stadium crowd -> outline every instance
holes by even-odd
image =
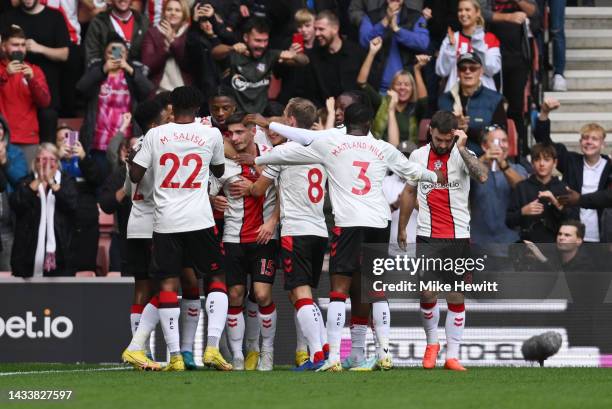
[[[607,242],[612,227],[604,209],[611,204],[609,186],[612,166],[605,150],[605,130],[597,124],[585,124],[578,136],[581,154],[551,140],[549,113],[561,105],[554,99],[539,100],[542,87],[566,91],[563,22],[564,1],[524,0],[351,0],[195,0],[107,0],[3,0],[0,10],[1,55],[0,66],[0,234],[1,238],[0,269],[16,276],[72,276],[81,271],[96,271],[99,239],[99,208],[115,217],[116,225],[110,252],[110,270],[129,274],[125,266],[131,254],[126,242],[131,202],[139,193],[125,188],[127,156],[143,132],[174,120],[171,91],[190,84],[202,93],[197,115],[200,122],[219,129],[230,140],[235,113],[259,114],[276,122],[287,121],[286,109],[296,97],[311,101],[317,109],[313,129],[344,128],[344,112],[353,104],[368,106],[373,112],[371,131],[375,138],[386,140],[406,156],[428,141],[430,117],[437,111],[451,112],[467,138],[466,144],[489,174],[472,183],[470,232],[473,244],[552,243],[568,235],[581,242]],[[211,185],[211,201],[219,228],[230,217],[233,196],[257,195],[256,177],[248,182]],[[408,228],[401,240],[415,242],[416,211],[411,223],[399,217],[404,180],[390,172],[383,187],[395,223]],[[243,313],[235,305],[271,305],[270,295],[256,287],[248,295],[230,292],[230,317]],[[232,140],[224,151],[237,164],[250,167],[258,154]],[[254,140],[269,148],[284,139],[257,116],[249,116],[259,127]],[[265,214],[252,242],[268,242],[274,235],[279,216]],[[554,59],[551,68],[545,62],[544,27],[550,27]],[[326,207],[328,229],[332,232],[331,207]],[[392,226],[390,242],[397,242],[397,228]],[[544,7],[550,7],[550,24],[545,23]]]

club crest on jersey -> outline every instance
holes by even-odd
[[[442,168],[443,164],[444,163],[440,160],[436,160],[433,165],[435,171],[436,170],[440,170]]]

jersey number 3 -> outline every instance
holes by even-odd
[[[186,155],[181,162],[180,158],[175,153],[164,153],[160,158],[160,165],[165,166],[168,161],[172,161],[172,166],[166,177],[165,177],[160,186],[162,188],[176,189],[178,188],[195,189],[202,187],[200,182],[193,182],[199,173],[203,165],[201,157],[194,153]],[[193,171],[189,176],[181,187],[179,182],[173,182],[172,180],[181,166],[189,166],[191,161],[195,161],[195,167]]]
[[[371,189],[371,183],[370,179],[366,176],[366,172],[370,164],[369,162],[354,161],[352,165],[361,169],[357,177],[360,180],[364,182],[364,187],[360,189],[353,187],[351,192],[356,195],[364,195],[368,193]]]

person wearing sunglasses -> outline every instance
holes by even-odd
[[[468,134],[468,148],[479,156],[485,153],[480,145],[481,136],[485,127],[494,123],[506,125],[507,119],[503,103],[503,95],[482,85],[481,79],[483,72],[483,64],[481,58],[475,53],[464,53],[457,59],[457,66],[459,81],[447,92],[441,95],[438,102],[439,109],[453,112],[458,119],[460,129]]]

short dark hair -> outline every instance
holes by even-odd
[[[18,38],[27,39],[26,35],[24,31],[20,26],[15,24],[10,24],[12,25],[9,25],[1,32],[2,42],[6,42],[7,41],[11,38]]]
[[[341,93],[338,97],[345,96],[346,96],[352,99],[353,103],[357,103],[366,104],[367,100],[367,97],[364,92],[357,90],[352,90],[350,91],[346,91]]]
[[[175,117],[179,115],[194,115],[200,108],[203,98],[202,93],[196,88],[192,86],[182,86],[176,88],[171,92],[170,99]]]
[[[235,95],[233,89],[226,85],[222,84],[220,85],[219,85],[213,89],[209,96],[209,101],[215,98],[220,97],[226,97],[233,100],[235,103],[236,101]]]
[[[126,41],[123,38],[113,31],[107,35],[106,40],[104,47],[105,50],[107,46],[113,43],[119,43],[123,45],[128,49]]]
[[[284,105],[276,101],[269,101],[266,106],[262,113],[263,117],[275,117],[282,116],[284,111],[285,107]]]
[[[532,146],[530,150],[531,156],[531,162],[539,158],[548,158],[557,159],[557,153],[554,145],[537,143]]]
[[[271,29],[266,19],[259,17],[250,17],[245,23],[241,32],[244,34],[250,33],[253,29],[254,30],[260,33],[270,33]]]
[[[236,111],[226,119],[225,125],[228,126],[234,124],[242,123],[246,115],[246,113],[242,111]]]
[[[287,115],[295,118],[299,128],[310,129],[316,120],[317,118],[317,110],[315,105],[308,99],[296,97],[289,100],[286,106]]]
[[[442,134],[448,134],[453,130],[458,128],[458,121],[456,117],[452,112],[448,111],[437,111],[432,117],[430,124],[431,130],[436,129]]]
[[[145,135],[148,132],[154,123],[159,123],[160,121],[161,114],[165,106],[161,103],[159,99],[155,98],[145,101],[139,104],[136,109],[134,115],[134,119]]]
[[[319,20],[326,19],[332,24],[338,27],[340,26],[340,23],[338,17],[332,11],[328,10],[323,10],[316,15],[316,19],[314,20]]]
[[[167,105],[171,104],[170,98],[171,94],[171,91],[162,91],[154,96],[153,99],[154,99],[159,102],[159,103],[164,109]]]
[[[368,125],[373,118],[374,114],[370,106],[362,103],[354,103],[347,107],[344,114],[344,121],[347,128],[364,127]]]
[[[577,237],[581,239],[584,239],[586,229],[584,223],[578,220],[572,219],[568,220],[566,220],[562,222],[561,221],[560,227],[565,226],[572,226],[576,228],[577,233]]]

